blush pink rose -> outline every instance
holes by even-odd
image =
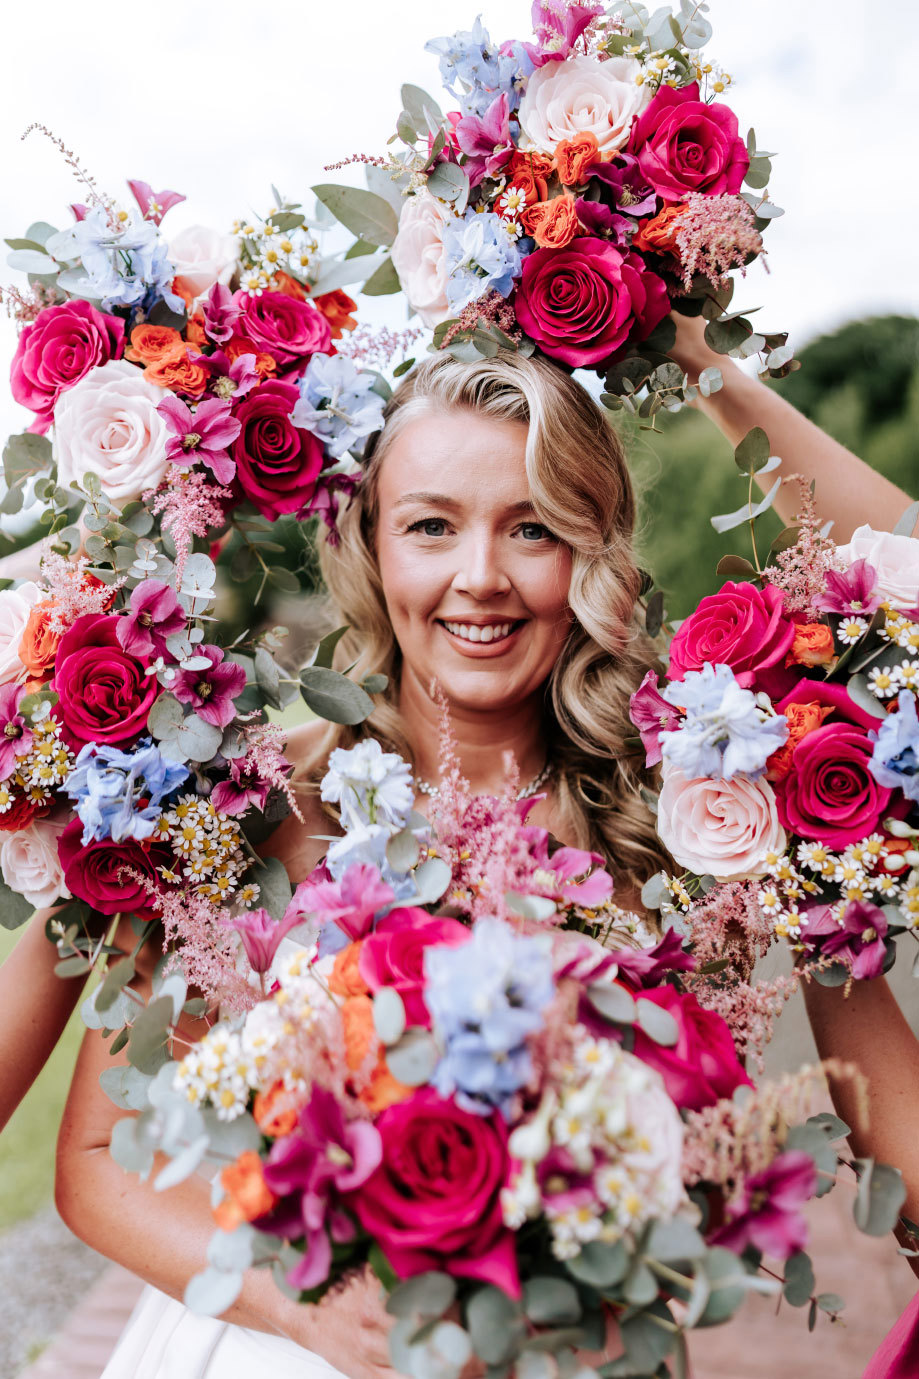
[[[739,1086],[753,1086],[739,1061],[730,1029],[723,1018],[715,1012],[704,1009],[693,994],[681,994],[668,985],[641,992],[641,996],[667,1011],[676,1021],[679,1032],[676,1044],[667,1048],[658,1044],[636,1027],[633,1053],[661,1074],[669,1095],[678,1108],[699,1111],[723,1098],[730,1098]]]
[[[44,434],[52,424],[55,405],[60,394],[73,386],[96,366],[120,358],[124,347],[124,324],[121,319],[101,312],[87,301],[75,300],[44,308],[32,323],[23,328],[11,366],[11,388],[15,401],[37,413],[30,431]]]
[[[405,199],[400,216],[398,232],[393,242],[391,252],[392,263],[409,304],[427,326],[431,328],[452,315],[446,294],[447,275],[443,237],[445,223],[444,212],[439,202],[427,190]]]
[[[236,325],[237,331],[255,345],[257,352],[266,352],[275,359],[281,372],[304,369],[313,353],[329,353],[331,345],[331,329],[327,318],[312,303],[299,300],[287,294],[267,291],[258,296],[238,292],[234,299],[241,312]]]
[[[151,908],[151,895],[144,884],[127,874],[127,869],[142,877],[148,885],[162,887],[157,868],[171,866],[175,859],[170,849],[154,844],[141,844],[132,838],[116,844],[110,839],[82,844],[83,824],[75,817],[59,837],[58,850],[65,886],[72,896],[85,901],[95,911],[106,916],[119,913],[149,915]]]
[[[577,54],[562,62],[551,62],[542,66],[530,76],[519,109],[519,119],[526,146],[551,156],[560,142],[575,139],[580,133],[591,133],[596,139],[600,159],[610,159],[626,145],[634,120],[648,102],[648,87],[635,81],[641,72],[640,64],[632,57],[612,57],[602,63],[585,54]]]
[[[382,1163],[360,1189],[345,1200],[367,1232],[379,1243],[392,1268],[403,1279],[431,1269],[492,1283],[514,1297],[521,1296],[513,1233],[504,1225],[500,1197],[510,1172],[506,1125],[498,1112],[486,1118],[466,1111],[427,1088],[383,1112],[376,1123],[383,1145]]]
[[[644,260],[636,253],[620,251],[601,238],[579,236],[563,249],[538,249],[525,258],[520,279],[512,301],[519,325],[544,353],[574,367],[606,365],[628,342],[644,340],[671,309],[663,280],[645,268]]]
[[[782,592],[771,584],[762,589],[752,584],[727,581],[716,594],[703,598],[693,613],[683,621],[672,641],[670,649],[669,677],[680,681],[689,670],[700,670],[706,662],[730,666],[741,686],[750,687],[760,672],[783,664],[794,638],[795,625],[785,611]]]
[[[841,849],[876,830],[887,811],[893,792],[878,783],[869,768],[874,746],[867,733],[878,726],[878,719],[853,702],[843,685],[804,679],[775,706],[781,714],[792,704],[815,704],[832,708],[832,715],[795,745],[789,772],[776,784],[778,815],[786,828],[804,838],[818,840],[833,849]]]
[[[75,750],[89,742],[118,745],[131,741],[144,730],[149,712],[159,693],[156,677],[147,673],[147,662],[123,652],[117,637],[117,618],[103,614],[88,614],[77,619],[61,640],[55,660],[55,674],[51,687],[60,695],[54,713],[62,721],[65,739]]]
[[[192,225],[179,232],[169,243],[168,256],[181,286],[194,298],[204,295],[215,283],[228,284],[235,269],[237,258],[237,243],[235,237],[222,234],[205,225]]]
[[[395,988],[403,1000],[408,1024],[430,1027],[431,1018],[423,998],[425,950],[434,945],[456,947],[469,942],[471,934],[467,926],[452,918],[432,917],[426,911],[415,908],[401,908],[393,911],[379,922],[372,933],[363,941],[358,966],[360,974],[373,993],[383,987]]]
[[[272,521],[285,514],[301,515],[308,511],[325,458],[321,442],[311,433],[297,428],[291,420],[291,413],[299,398],[299,391],[293,384],[270,379],[244,398],[235,411],[235,417],[242,425],[230,452],[237,467],[235,483],[263,516]]]
[[[665,846],[679,864],[697,874],[710,874],[720,881],[745,879],[763,874],[763,859],[769,851],[783,852],[786,845],[786,837],[778,815],[775,794],[770,784],[764,779],[753,780],[738,776],[731,780],[689,779],[677,768],[665,761],[662,774],[663,779],[658,808],[658,832]]]
[[[632,127],[629,151],[638,157],[641,169],[648,181],[663,198],[670,201],[683,201],[691,192],[710,195],[739,192],[749,166],[749,156],[744,141],[740,138],[736,115],[728,106],[716,102],[706,103],[700,100],[698,83],[677,89],[663,85]]]

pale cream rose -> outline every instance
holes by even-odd
[[[195,297],[203,295],[216,283],[229,284],[237,261],[237,243],[232,236],[221,234],[207,226],[193,225],[180,232],[168,245],[168,258],[186,288]]]
[[[689,779],[677,768],[665,760],[662,773],[663,782],[658,804],[658,832],[665,846],[679,865],[699,875],[710,874],[720,881],[747,879],[762,875],[766,853],[785,851],[786,836],[778,817],[774,791],[768,781],[737,777],[731,780]]]
[[[919,607],[919,539],[875,530],[866,524],[856,529],[849,543],[839,546],[837,552],[846,566],[864,558],[877,572],[877,588],[883,598],[899,609],[911,609]]]
[[[53,451],[58,467],[58,483],[63,487],[82,486],[89,471],[98,475],[104,494],[119,507],[139,498],[142,492],[157,485],[170,467],[166,454],[167,422],[156,410],[169,391],[146,381],[140,368],[122,359],[94,368],[72,388],[61,395],[55,410]]]
[[[427,327],[432,328],[452,315],[446,296],[447,275],[443,239],[445,213],[432,195],[425,191],[407,198],[401,212],[398,231],[392,245],[391,258],[403,290],[411,306]]]
[[[529,79],[519,110],[520,127],[526,137],[523,144],[551,156],[560,142],[585,132],[593,133],[597,140],[600,158],[608,160],[627,144],[633,121],[647,103],[649,96],[647,85],[636,85],[635,78],[641,71],[640,64],[633,58],[620,57],[601,62],[585,54],[559,62],[549,62],[537,69]]]
[[[0,591],[0,685],[25,678],[25,669],[19,657],[19,649],[28,619],[34,606],[47,596],[34,582],[27,581],[17,587]]]
[[[59,859],[57,842],[64,825],[46,819],[35,821],[25,829],[0,835],[0,872],[7,885],[37,909],[53,905],[57,900],[70,898],[70,893],[64,883],[64,874]]]

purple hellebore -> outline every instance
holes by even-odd
[[[224,662],[224,651],[215,645],[205,644],[195,649],[195,655],[205,658],[211,663],[208,669],[180,671],[171,687],[173,695],[181,703],[190,704],[201,719],[219,728],[226,728],[235,716],[234,700],[246,687],[246,673],[242,667],[231,662]]]
[[[575,199],[575,204],[578,220],[588,233],[603,238],[607,238],[614,247],[621,247],[627,244],[630,231],[634,229],[634,221],[613,211],[603,202],[590,200],[582,196]]]
[[[26,693],[26,686],[9,683],[0,686],[0,781],[6,780],[16,768],[16,759],[27,754],[31,747],[33,735],[25,720],[18,712],[19,706]]]
[[[587,176],[603,185],[605,199],[611,199],[615,210],[633,217],[639,217],[653,213],[657,199],[657,194],[647,181],[637,158],[633,154],[619,153],[614,161],[594,163],[587,171]]]
[[[531,12],[533,30],[538,44],[525,46],[536,66],[544,65],[548,61],[566,59],[577,41],[593,20],[603,14],[605,8],[600,4],[584,3],[569,4],[564,0],[534,0]]]
[[[250,966],[255,973],[263,974],[269,970],[282,940],[288,932],[302,922],[302,917],[291,903],[280,921],[274,920],[264,908],[254,909],[232,919],[222,921],[224,926],[236,930],[240,935]]]
[[[815,906],[808,909],[808,924],[802,931],[802,936],[808,947],[813,947],[823,956],[836,957],[849,968],[853,977],[858,980],[874,978],[882,973],[886,952],[885,940],[888,930],[888,922],[882,910],[868,901],[854,900],[849,902],[840,922],[834,916],[828,906]]]
[[[207,294],[202,305],[205,331],[209,338],[218,344],[226,344],[233,335],[234,326],[242,311],[235,301],[234,295],[226,285],[218,282],[213,285]]]
[[[236,474],[236,465],[228,453],[228,448],[240,433],[241,422],[232,416],[230,403],[217,397],[205,398],[196,404],[194,413],[180,398],[169,396],[160,403],[156,411],[166,419],[171,434],[166,443],[166,456],[179,465],[202,463],[212,471],[218,484],[230,483]]]
[[[185,629],[186,616],[173,589],[163,581],[156,579],[146,579],[132,591],[128,610],[116,619],[116,633],[120,646],[126,653],[141,658],[165,655],[166,650],[166,638]]]
[[[468,175],[472,186],[478,185],[486,175],[493,176],[504,167],[514,150],[514,146],[509,127],[509,105],[506,93],[502,92],[491,104],[483,117],[466,116],[459,120],[455,127],[457,140],[467,159],[463,166]]]
[[[259,382],[253,354],[242,354],[235,360],[231,361],[221,349],[208,356],[189,350],[189,359],[205,367],[210,374],[209,389],[214,396],[225,402],[230,403],[246,395]]]
[[[659,763],[662,759],[660,735],[663,730],[672,731],[678,729],[681,723],[681,714],[663,698],[659,691],[657,676],[653,670],[648,670],[639,687],[630,697],[629,705],[630,719],[639,732],[646,755],[646,765],[650,767]]]
[[[305,1258],[286,1276],[292,1287],[308,1290],[325,1281],[331,1264],[330,1232],[335,1241],[353,1238],[354,1226],[344,1211],[336,1207],[336,1198],[361,1187],[379,1166],[382,1158],[382,1142],[377,1128],[365,1120],[345,1121],[341,1107],[332,1092],[315,1085],[309,1102],[300,1113],[297,1130],[275,1142],[264,1167],[264,1182],[274,1194],[294,1201],[282,1202],[264,1222],[290,1238],[306,1238]]]
[[[782,1261],[803,1248],[807,1242],[807,1225],[800,1213],[801,1207],[816,1194],[818,1180],[816,1165],[810,1155],[801,1150],[791,1150],[778,1155],[766,1169],[747,1178],[742,1186],[740,1202],[730,1209],[730,1218],[713,1236],[711,1242],[739,1253],[751,1245],[767,1255]]]
[[[236,759],[229,762],[230,779],[219,782],[214,788],[210,797],[213,804],[220,812],[235,817],[244,814],[251,804],[261,811],[264,806],[271,787],[269,783],[244,766],[241,759]]]
[[[153,192],[150,184],[142,181],[129,179],[127,183],[138,204],[145,219],[151,220],[158,227],[168,210],[187,199],[185,195],[170,191]]]
[[[866,560],[860,557],[843,573],[826,570],[826,591],[814,599],[813,606],[820,611],[843,616],[871,616],[881,604],[882,600],[877,588],[877,570]]]

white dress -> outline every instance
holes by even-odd
[[[143,1292],[102,1375],[102,1379],[256,1379],[269,1374],[271,1379],[348,1379],[319,1356],[298,1346],[293,1341],[196,1314],[159,1290],[148,1286]]]

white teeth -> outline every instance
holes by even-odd
[[[484,626],[468,625],[451,622],[443,623],[452,634],[466,640],[476,643],[489,643],[503,639],[510,635],[513,624],[490,625]]]

